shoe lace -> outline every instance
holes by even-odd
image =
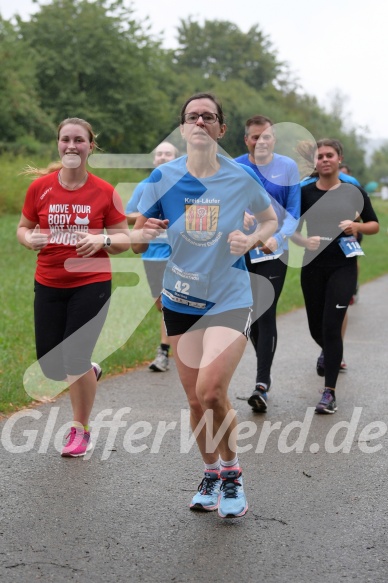
[[[76,438],[77,432],[75,427],[71,427],[68,434],[65,436],[66,446],[68,446],[72,445],[72,444]]]
[[[224,480],[223,481],[221,485],[220,490],[224,492],[224,497],[227,498],[237,498],[238,491],[238,487],[242,485],[241,484],[238,480],[239,479],[232,478],[228,478]]]
[[[213,492],[215,487],[218,480],[216,479],[205,476],[198,487],[198,491],[205,495],[211,495]]]

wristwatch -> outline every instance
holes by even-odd
[[[107,248],[111,246],[111,240],[109,236],[108,238],[108,236],[104,234],[103,237],[104,237],[104,241],[103,248]]]

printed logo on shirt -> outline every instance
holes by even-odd
[[[220,206],[216,205],[193,204],[185,206],[185,225],[186,233],[195,241],[207,242],[212,240],[216,236],[218,225]]]
[[[78,240],[77,231],[83,231],[88,232],[89,218],[91,211],[90,205],[66,204],[50,204],[48,211],[48,220],[51,236],[49,243],[54,244],[59,244],[69,246],[75,246]],[[71,220],[75,214],[75,220]],[[79,215],[85,215],[84,217]]]
[[[50,188],[46,189],[40,197],[40,200],[43,200],[45,198],[46,194],[52,190],[52,187],[48,187]]]
[[[88,214],[86,217],[82,218],[77,215],[74,221],[74,224],[79,225],[88,225],[90,221],[89,222]]]

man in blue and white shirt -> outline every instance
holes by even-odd
[[[238,157],[236,161],[251,168],[260,179],[269,195],[278,219],[278,229],[264,246],[255,248],[245,256],[248,269],[251,274],[251,281],[254,304],[253,320],[250,337],[255,349],[257,358],[257,368],[255,389],[248,401],[255,412],[265,412],[267,408],[267,394],[271,384],[271,368],[277,343],[276,309],[286,276],[288,260],[288,240],[297,228],[300,215],[300,177],[297,165],[293,159],[274,152],[276,137],[274,125],[270,118],[257,115],[248,119],[245,126],[245,141],[248,153]],[[267,288],[256,275],[266,278],[275,291],[272,306],[261,315],[261,306]]]

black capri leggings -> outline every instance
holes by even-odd
[[[324,351],[325,359],[325,387],[335,388],[343,352],[343,344],[341,332],[342,324],[357,281],[357,267],[356,258],[348,258],[345,265],[337,266],[314,265],[314,261],[301,269],[301,284],[305,302],[309,328],[312,337]]]
[[[45,376],[53,380],[62,381],[66,379],[67,375],[80,375],[88,371],[91,367],[91,356],[105,321],[107,314],[111,292],[111,281],[100,282],[72,288],[55,288],[45,286],[35,281],[35,296],[34,305],[36,350],[39,363]]]

